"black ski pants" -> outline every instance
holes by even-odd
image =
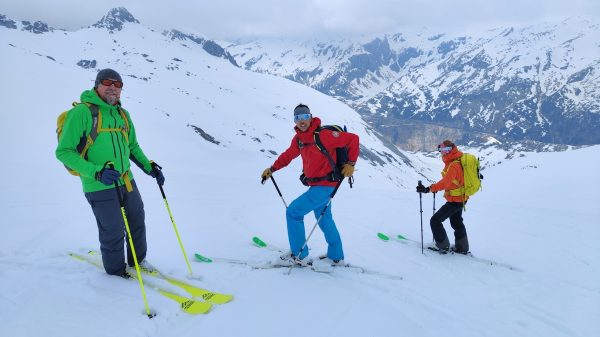
[[[466,229],[462,219],[463,203],[461,202],[446,202],[431,218],[430,223],[431,229],[436,243],[444,242],[447,238],[446,232],[443,226],[443,221],[449,218],[451,226],[454,230],[455,242],[464,238],[467,237]]]
[[[100,246],[104,268],[107,273],[113,275],[122,275],[126,268],[124,252],[124,239],[127,246],[127,262],[129,266],[134,266],[134,261],[127,237],[124,220],[118,198],[114,187],[106,190],[85,193],[85,196],[93,211],[97,224],[99,235]],[[134,181],[132,181],[133,191],[128,193],[125,186],[120,186],[118,190],[123,200],[126,215],[131,233],[138,262],[140,262],[145,258],[147,249],[145,225],[145,215],[143,203],[138,189]]]

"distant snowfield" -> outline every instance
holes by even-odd
[[[485,169],[484,189],[469,202],[464,216],[473,255],[513,266],[515,270],[486,265],[464,256],[440,256],[429,251],[421,255],[420,243],[381,242],[375,234],[403,235],[420,242],[419,195],[413,191],[420,172],[436,180],[442,167],[440,159],[407,154],[415,168],[404,165],[373,166],[359,160],[354,189],[344,183],[333,202],[333,214],[343,239],[347,262],[377,271],[403,277],[399,280],[338,270],[328,275],[299,269],[286,276],[283,269],[259,270],[225,263],[203,264],[192,262],[194,274],[203,278],[189,283],[236,296],[230,304],[218,305],[206,316],[190,316],[180,311],[177,304],[148,288],[148,303],[159,315],[148,321],[137,284],[107,275],[66,255],[70,251],[98,248],[96,225],[77,178],[72,178],[54,158],[56,115],[92,83],[94,73],[73,66],[79,46],[58,47],[61,32],[43,38],[0,29],[3,59],[0,71],[12,81],[1,83],[3,107],[0,140],[3,150],[0,202],[0,336],[8,336],[414,336],[594,336],[597,330],[592,324],[600,314],[600,251],[597,247],[600,213],[595,187],[600,186],[600,146],[555,153],[530,153]],[[302,100],[328,123],[349,124],[368,148],[385,151],[353,111],[327,96],[282,79],[242,71],[191,48],[169,49],[162,39],[143,42],[131,36],[150,38],[136,28],[109,37],[149,55],[158,62],[176,57],[187,62],[185,69],[198,75],[189,77],[141,59],[112,60],[108,35],[91,30],[84,39],[108,42],[85,58],[103,60],[100,65],[126,69],[124,74],[156,74],[149,83],[127,77],[123,101],[132,114],[143,150],[165,168],[165,191],[188,255],[198,252],[206,256],[259,261],[277,258],[277,253],[252,247],[250,239],[255,235],[276,246],[287,248],[285,209],[272,184],[261,185],[259,175],[276,157],[267,151],[283,152],[292,138],[291,108]],[[145,203],[149,250],[147,259],[170,275],[183,278],[188,272],[160,194],[153,180],[135,168],[134,173]],[[288,204],[305,189],[298,181],[299,161],[274,175]],[[422,200],[425,243],[431,242],[432,194],[426,194]],[[327,247],[319,229],[310,240],[311,256],[319,256]],[[219,146],[203,140],[187,124],[197,125],[221,142]],[[50,47],[57,62],[34,54]],[[307,232],[314,224],[314,216],[306,216]],[[438,194],[435,207],[443,205]]]

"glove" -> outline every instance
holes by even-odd
[[[416,188],[416,192],[421,193],[429,193],[430,191],[430,187],[426,187],[423,185],[418,185]]]
[[[272,168],[270,167],[266,169],[265,169],[262,174],[261,177],[263,181],[270,178],[273,172]]]
[[[157,182],[160,186],[163,186],[165,179],[165,178],[162,172],[162,167],[156,163],[151,161],[151,165],[152,169],[149,173],[150,177],[156,178]]]
[[[112,185],[119,180],[120,176],[119,172],[113,169],[106,167],[96,173],[95,178],[96,180],[101,182],[106,185]]]
[[[341,172],[344,177],[349,177],[353,176],[354,170],[355,170],[354,165],[347,163],[343,165]]]

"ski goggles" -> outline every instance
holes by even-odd
[[[100,81],[101,84],[108,87],[114,84],[115,87],[117,88],[121,88],[123,87],[123,83],[122,81],[106,79],[104,79]]]
[[[452,149],[452,146],[446,146],[443,144],[441,144],[437,146],[438,150],[438,151],[444,155],[448,154]]]
[[[297,114],[299,115],[294,115],[294,122],[298,122],[308,120],[313,116],[310,114]]]

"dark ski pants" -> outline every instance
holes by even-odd
[[[463,203],[461,202],[446,202],[431,218],[430,223],[431,229],[436,243],[440,244],[449,239],[448,238],[442,222],[449,218],[451,226],[454,230],[455,243],[467,237],[466,229],[462,219]]]
[[[106,273],[113,275],[122,275],[126,268],[124,252],[124,239],[127,245],[127,262],[129,266],[133,266],[134,262],[126,232],[125,225],[118,198],[114,188],[105,190],[85,193],[86,198],[90,204],[97,222],[98,231],[103,263]],[[132,181],[133,191],[127,192],[125,186],[119,186],[119,192],[123,199],[125,211],[131,233],[138,262],[141,262],[145,258],[147,249],[146,241],[145,222],[145,215],[143,203],[138,189],[134,181]]]

